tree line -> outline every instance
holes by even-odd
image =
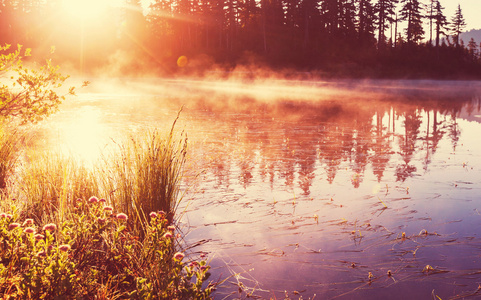
[[[441,0],[342,0],[153,0],[148,9],[144,11],[139,0],[126,0],[125,5],[110,8],[109,13],[88,22],[77,22],[64,13],[61,0],[2,0],[0,8],[0,43],[19,43],[34,47],[57,46],[62,58],[87,69],[121,59],[119,53],[129,53],[130,70],[157,69],[170,72],[178,69],[177,59],[182,56],[188,58],[190,63],[180,65],[185,69],[199,67],[206,68],[215,63],[231,67],[238,64],[260,63],[275,68],[292,68],[300,70],[324,70],[333,75],[394,77],[405,76],[481,76],[480,44],[472,39],[466,43],[459,38],[467,25],[460,5],[453,16],[446,16]]]

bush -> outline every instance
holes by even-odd
[[[36,123],[57,110],[60,103],[65,99],[65,95],[60,95],[57,92],[68,77],[58,73],[59,67],[52,64],[51,60],[46,60],[45,64],[37,68],[32,69],[24,67],[23,60],[27,57],[31,56],[31,49],[22,50],[22,46],[18,45],[17,50],[12,51],[9,44],[0,47],[0,76],[2,79],[0,86],[0,117],[6,118],[17,117],[24,123]],[[74,87],[70,87],[66,95],[71,95],[75,94]],[[89,82],[84,82],[85,86]]]
[[[17,299],[209,299],[215,285],[211,283],[204,287],[209,276],[209,267],[204,259],[187,263],[183,253],[176,251],[178,237],[175,233],[175,227],[169,224],[163,211],[149,213],[150,222],[145,224],[146,238],[140,238],[131,232],[131,226],[128,216],[120,212],[114,212],[112,207],[107,205],[105,200],[92,197],[87,200],[79,199],[69,214],[67,220],[61,224],[51,224],[38,225],[31,219],[20,220],[18,212],[14,206],[11,213],[0,213],[0,294]]]

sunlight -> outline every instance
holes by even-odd
[[[91,108],[85,108],[79,115],[71,119],[73,120],[63,126],[64,142],[66,146],[64,152],[82,160],[87,165],[95,163],[99,159],[101,146],[105,142],[106,138],[105,126],[101,125],[101,115],[99,111]]]
[[[79,19],[83,21],[92,21],[100,17],[107,12],[109,8],[122,6],[125,0],[63,0],[63,8],[66,13],[71,16],[75,18]]]

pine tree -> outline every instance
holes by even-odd
[[[433,18],[435,22],[436,37],[435,38],[435,47],[439,47],[440,36],[441,34],[446,35],[446,34],[445,30],[448,23],[447,20],[442,11],[445,8],[441,6],[439,0],[436,0]]]
[[[478,55],[477,43],[475,42],[474,38],[471,38],[469,42],[467,47],[468,51],[469,54],[473,61],[475,61],[477,59]]]
[[[458,5],[458,7],[451,21],[451,31],[456,47],[459,47],[460,42],[459,39],[460,34],[466,26],[466,24],[460,5]]]
[[[406,30],[407,40],[408,44],[418,43],[422,39],[424,34],[422,17],[421,10],[421,4],[419,0],[400,0],[404,4],[400,12],[401,20],[404,20],[408,22]]]
[[[387,23],[391,23],[395,20],[392,17],[394,14],[395,7],[399,0],[378,0],[374,8],[375,13],[377,16],[378,40],[378,48],[381,48],[385,43],[385,35],[384,33],[387,28]]]
[[[371,0],[359,0],[358,9],[358,29],[359,39],[362,44],[370,44],[373,39],[374,41],[375,18],[374,11],[374,7]]]

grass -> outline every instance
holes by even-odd
[[[187,138],[183,132],[179,138],[174,138],[174,125],[169,134],[165,137],[155,129],[130,138],[123,144],[119,146],[119,155],[113,155],[114,158],[119,157],[118,161],[108,163],[109,167],[103,168],[107,171],[104,177],[109,179],[106,185],[111,200],[115,207],[139,219],[144,219],[149,212],[161,210],[167,213],[168,218],[171,222],[180,199],[180,187],[187,150]]]
[[[132,137],[122,143],[117,143],[119,151],[105,158],[92,169],[71,158],[54,153],[23,152],[23,157],[19,155],[20,148],[16,146],[22,137],[16,132],[10,135],[0,135],[0,143],[11,148],[0,149],[0,161],[5,167],[0,220],[0,294],[20,299],[207,299],[216,285],[207,283],[209,267],[204,259],[188,261],[181,251],[181,235],[175,233],[174,215],[179,202],[182,198],[180,187],[187,150],[187,139],[184,133],[176,137],[174,128],[178,115],[169,133],[165,135],[156,130]],[[103,198],[89,197],[103,194]]]

